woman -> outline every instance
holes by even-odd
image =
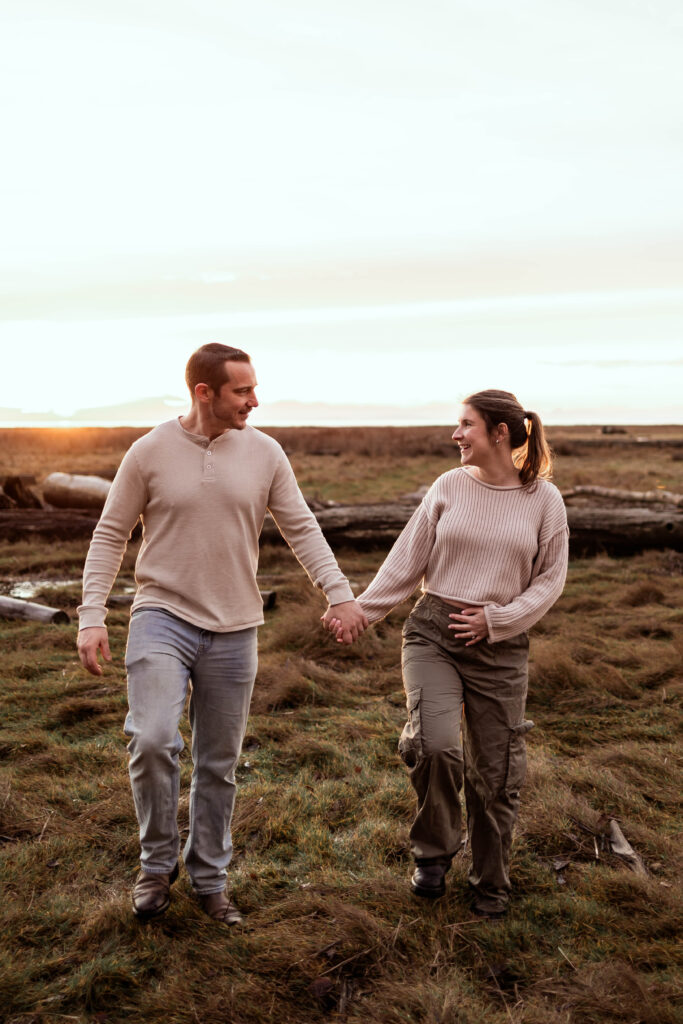
[[[475,913],[491,918],[504,915],[509,899],[509,850],[526,768],[525,734],[534,724],[524,719],[527,688],[528,629],[543,616],[562,592],[567,569],[568,533],[565,508],[559,490],[549,482],[551,457],[539,415],[524,410],[512,393],[488,389],[466,398],[453,438],[460,447],[461,466],[440,476],[430,489],[359,602],[370,623],[379,620],[414,591],[421,580],[423,593],[403,627],[402,667],[409,716],[398,745],[417,795],[418,810],[410,831],[411,850],[416,863],[410,886],[416,895],[434,898],[445,893],[445,874],[463,842],[459,792],[464,781],[472,864],[469,876]],[[327,627],[341,635],[331,617]],[[463,711],[465,723],[463,744],[460,735]]]

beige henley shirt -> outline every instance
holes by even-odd
[[[301,493],[285,453],[275,440],[249,425],[243,430],[229,430],[213,440],[187,432],[177,419],[162,424],[133,444],[120,465],[93,536],[84,568],[83,602],[79,609],[80,628],[105,624],[106,601],[119,569],[131,531],[141,517],[143,533],[135,571],[137,589],[132,608],[160,607],[199,627],[214,632],[231,632],[263,623],[262,602],[256,580],[259,535],[267,509],[314,585],[322,590],[331,605],[354,599],[352,592]]]

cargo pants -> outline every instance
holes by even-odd
[[[493,913],[504,910],[510,896],[509,851],[526,769],[525,734],[534,724],[524,719],[527,690],[528,634],[493,644],[484,641],[468,647],[448,626],[454,622],[448,616],[458,608],[428,593],[419,599],[403,627],[402,668],[409,717],[399,741],[399,752],[406,765],[417,796],[417,813],[410,831],[411,852],[418,864],[449,863],[462,846],[462,821],[460,793],[464,780],[468,832],[472,859],[469,877],[477,909]]]

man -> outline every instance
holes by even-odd
[[[190,681],[193,772],[190,794],[189,835],[183,853],[185,867],[206,914],[229,925],[242,919],[225,893],[226,871],[232,852],[230,825],[235,795],[235,768],[241,748],[257,666],[256,632],[264,617],[257,583],[258,539],[267,508],[311,580],[324,592],[350,643],[368,625],[297,485],[290,465],[279,443],[246,423],[256,405],[256,378],[249,357],[242,350],[210,343],[191,355],[185,372],[193,403],[188,415],[164,423],[134,443],[123,459],[94,533],[85,565],[78,646],[81,662],[91,674],[101,675],[98,654],[111,661],[105,624],[106,600],[120,566],[129,536],[140,516],[144,531],[136,566],[137,591],[133,604],[126,655],[129,709],[124,728],[129,740],[131,786],[140,829],[141,867],[133,891],[133,909],[140,918],[156,917],[170,906],[170,886],[178,874],[179,837],[177,823],[179,756],[183,743],[178,728]]]

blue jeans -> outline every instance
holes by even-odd
[[[131,618],[126,655],[129,708],[123,731],[131,738],[128,746],[130,779],[140,831],[141,866],[148,873],[170,873],[178,860],[180,841],[177,822],[180,773],[179,756],[184,744],[178,728],[191,682],[189,716],[192,732],[193,769],[189,805],[189,835],[182,855],[194,888],[200,894],[218,893],[225,888],[226,870],[232,856],[231,820],[236,790],[235,769],[241,750],[257,666],[256,627],[225,633],[205,631],[160,608],[136,609]]]

